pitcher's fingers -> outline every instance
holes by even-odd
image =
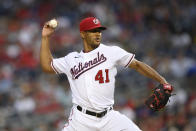
[[[50,26],[49,25],[49,21],[44,24],[44,28],[49,28]]]

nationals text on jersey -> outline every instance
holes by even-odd
[[[101,54],[101,56],[98,51],[97,56],[98,57],[96,57],[92,60],[85,62],[86,63],[79,62],[79,64],[74,66],[75,67],[71,68],[70,72],[71,72],[73,80],[74,79],[76,79],[82,74],[88,70],[91,69],[96,66],[106,61],[108,59],[103,55],[105,54]]]

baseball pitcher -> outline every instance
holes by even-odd
[[[117,111],[113,110],[114,99],[115,79],[117,72],[116,68],[118,65],[122,66],[126,68],[130,68],[134,69],[143,75],[153,79],[159,82],[160,86],[156,88],[152,96],[146,101],[146,105],[152,110],[156,111],[164,107],[167,102],[173,88],[168,82],[153,69],[149,66],[144,63],[139,61],[135,59],[135,55],[120,48],[116,46],[108,46],[101,43],[102,33],[103,30],[106,30],[106,27],[102,26],[100,22],[97,18],[93,17],[89,17],[84,19],[80,22],[80,35],[82,39],[83,43],[83,49],[79,52],[72,52],[63,57],[59,58],[53,58],[51,54],[49,46],[50,38],[51,34],[54,32],[55,26],[50,26],[50,22],[46,22],[43,28],[42,33],[42,40],[40,54],[40,60],[41,66],[44,72],[51,73],[64,73],[67,75],[72,93],[72,100],[73,106],[68,121],[65,125],[62,131],[140,131],[137,125],[125,116]],[[57,24],[53,20],[53,25]]]

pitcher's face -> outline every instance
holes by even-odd
[[[83,38],[89,46],[94,47],[95,47],[95,48],[99,46],[101,41],[102,35],[101,30],[102,32],[102,30],[98,28],[96,29],[91,30],[87,31],[84,31],[83,34],[82,38],[83,36]]]

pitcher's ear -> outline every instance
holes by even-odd
[[[85,36],[85,35],[84,31],[82,31],[81,30],[80,35],[83,39]]]

